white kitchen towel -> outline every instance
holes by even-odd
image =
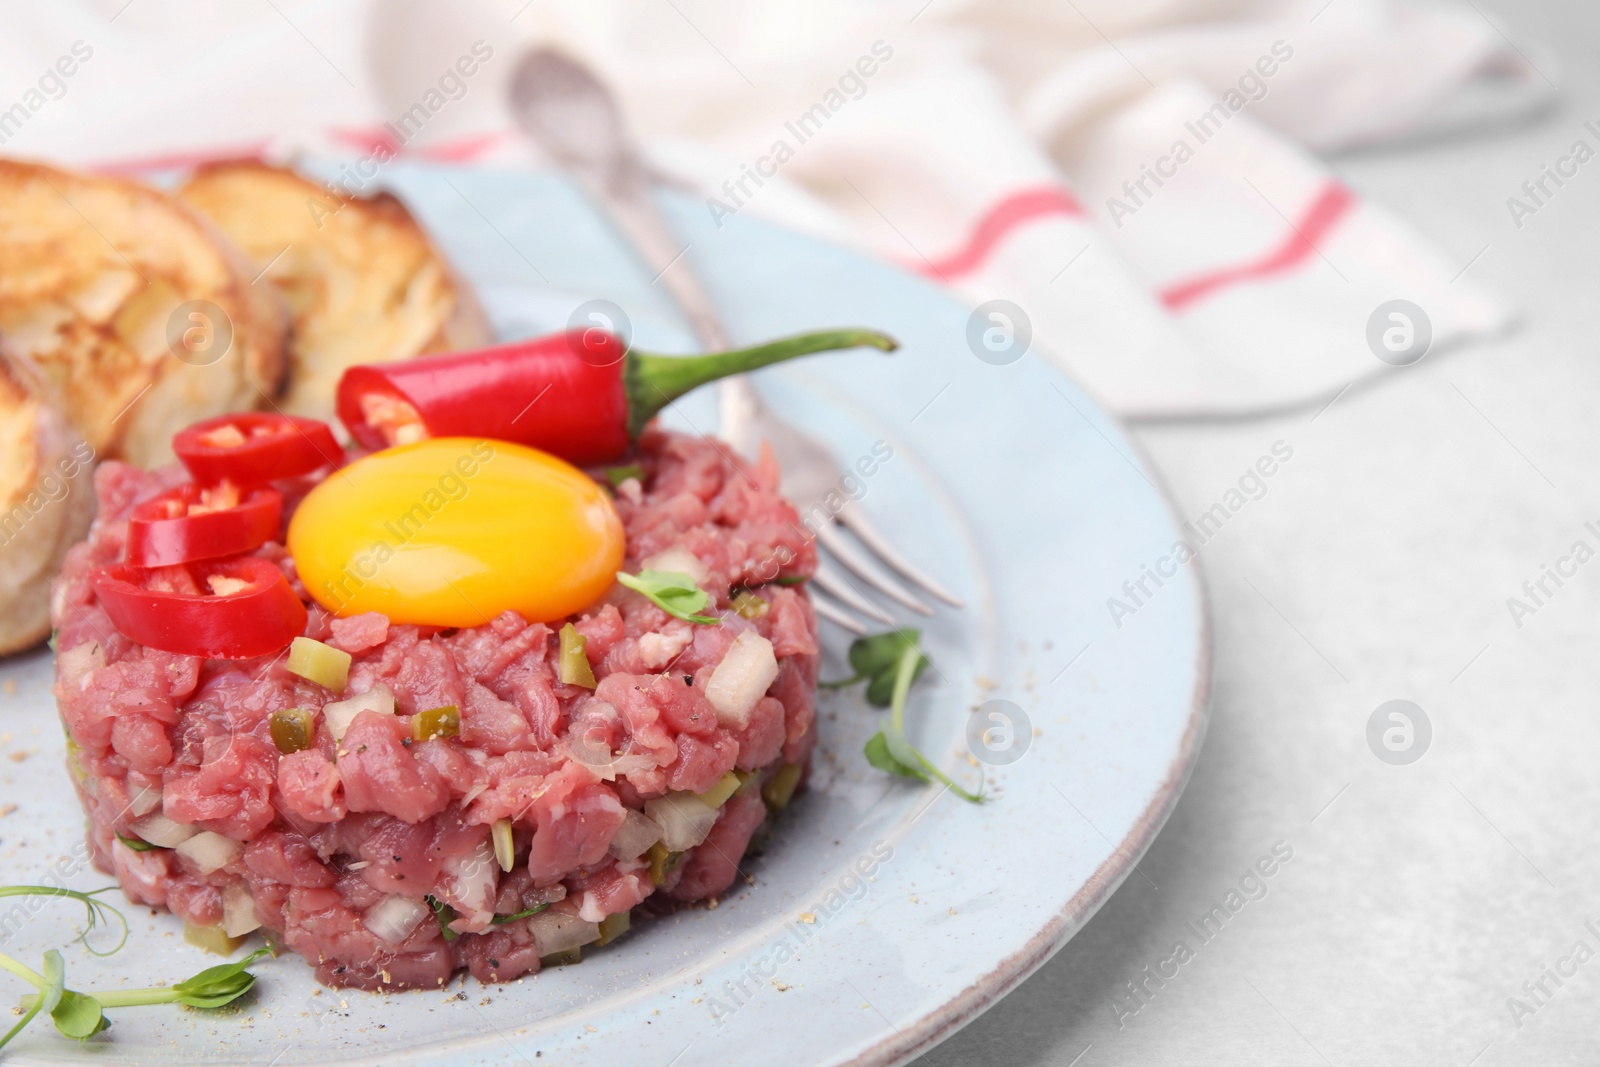
[[[510,121],[503,90],[517,56],[535,42],[558,46],[589,62],[614,87],[656,167],[696,190],[714,221],[748,212],[858,246],[952,287],[976,307],[1009,302],[993,319],[1069,370],[1116,410],[1131,417],[1247,413],[1313,400],[1416,354],[1417,336],[1436,347],[1503,328],[1510,314],[1454,260],[1337,181],[1313,153],[1525,115],[1551,98],[1546,60],[1529,60],[1473,7],[1400,0],[1090,0],[1055,5],[1019,0],[475,0],[448,6],[427,0],[348,0],[195,7],[170,0],[65,0],[0,13],[0,152],[135,173],[229,155],[328,155],[367,161],[381,185],[381,163],[395,154],[504,167],[538,164]]]

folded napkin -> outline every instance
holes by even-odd
[[[723,226],[746,213],[855,245],[950,287],[976,308],[975,355],[1000,362],[1027,350],[1060,363],[1114,409],[1133,418],[1248,413],[1314,400],[1410,356],[1375,338],[1430,339],[1433,349],[1503,328],[1511,313],[1470,278],[1470,254],[1449,257],[1340,182],[1314,154],[1526,115],[1551,100],[1550,82],[1473,8],[1378,0],[1090,0],[1046,5],[1020,0],[766,0],[473,0],[448,7],[420,0],[365,0],[194,8],[166,0],[68,0],[9,11],[0,41],[0,67],[15,77],[0,93],[0,151],[134,173],[230,155],[327,156],[362,165],[351,187],[381,181],[381,162],[398,155],[490,166],[539,165],[504,106],[506,80],[523,48],[549,43],[586,60],[614,87],[656,170],[703,198],[709,217]]]

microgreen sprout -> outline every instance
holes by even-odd
[[[47,1011],[60,1034],[83,1041],[110,1026],[103,1012],[107,1008],[178,1002],[196,1008],[219,1008],[233,1001],[250,989],[256,978],[245,969],[271,949],[263,948],[237,961],[208,968],[174,986],[92,993],[70,990],[65,983],[65,962],[59,950],[51,949],[44,953],[40,972],[0,952],[0,969],[26,981],[37,991],[21,999],[22,1018],[0,1039],[2,1049],[39,1014]],[[128,939],[128,924],[121,910],[97,898],[110,888],[88,892],[53,887],[26,885],[0,888],[0,897],[25,896],[59,897],[78,901],[86,907],[86,923],[75,939],[96,956],[109,956],[123,947]],[[89,934],[101,925],[121,927],[116,943],[108,948],[98,948],[89,942]]]
[[[721,621],[715,616],[699,614],[709,601],[708,593],[696,586],[691,576],[681,572],[666,572],[646,568],[638,576],[619,571],[616,576],[618,582],[644,595],[668,614],[683,620],[703,624],[717,624]]]
[[[919,646],[920,631],[907,628],[857,639],[850,647],[849,658],[855,674],[850,678],[823,684],[833,689],[864,681],[869,682],[865,693],[870,704],[891,709],[888,722],[866,742],[864,749],[867,760],[873,767],[895,775],[927,782],[939,781],[968,802],[981,803],[984,799],[981,783],[976,794],[958,785],[911,744],[904,731],[905,706],[911,685],[930,662]]]

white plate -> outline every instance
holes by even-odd
[[[446,992],[376,995],[320,990],[297,957],[264,962],[257,994],[236,1010],[210,1014],[164,1007],[118,1010],[110,1032],[82,1046],[38,1023],[8,1050],[7,1063],[341,1063],[669,1065],[784,1062],[898,1064],[964,1025],[1058,950],[1128,874],[1177,801],[1205,730],[1209,656],[1202,585],[1193,567],[1180,568],[1116,626],[1105,602],[1171,550],[1180,537],[1152,474],[1112,419],[1036,354],[1002,367],[979,360],[968,346],[968,311],[935,287],[847,252],[737,218],[715,228],[701,204],[676,200],[670,206],[737,339],[754,340],[815,327],[870,324],[902,339],[901,353],[827,355],[763,372],[758,381],[778,411],[828,440],[847,464],[886,441],[894,456],[865,482],[864,504],[895,541],[968,600],[927,622],[925,643],[936,666],[912,694],[911,738],[951,773],[974,783],[966,736],[976,708],[991,698],[1012,701],[1031,723],[1021,759],[987,770],[992,801],[982,806],[871,770],[860,752],[877,719],[856,690],[819,698],[820,744],[812,790],[786,816],[765,855],[747,866],[755,881],[720,904],[647,925],[582,963],[496,988],[461,981]],[[478,287],[506,336],[560,329],[580,302],[601,297],[627,309],[639,347],[678,352],[691,348],[664,298],[571,189],[549,176],[394,167],[388,176]],[[0,732],[12,735],[0,757],[0,799],[19,808],[0,819],[0,865],[7,883],[44,879],[59,860],[74,887],[103,886],[108,878],[69,859],[84,823],[65,775],[47,653],[0,665],[15,695],[0,694]],[[134,909],[131,944],[110,962],[67,949],[69,983],[79,988],[174,981],[208,964],[170,916]],[[36,912],[0,909],[0,947],[28,961],[71,938],[73,911],[57,903]],[[674,425],[708,431],[716,425],[712,390],[703,390],[668,413]],[[846,635],[828,626],[825,677],[843,676]]]

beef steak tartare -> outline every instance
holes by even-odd
[[[814,700],[819,662],[816,620],[803,581],[815,567],[815,552],[768,459],[749,465],[708,440],[647,429],[637,445],[638,470],[615,486],[615,507],[626,534],[626,569],[686,573],[706,594],[714,625],[672,616],[648,596],[618,584],[570,621],[596,684],[563,683],[563,622],[532,622],[509,610],[483,625],[455,628],[398,624],[377,612],[336,617],[309,597],[279,536],[253,553],[279,567],[309,612],[303,636],[350,657],[342,692],[291,671],[285,653],[251,659],[205,659],[155,650],[120,634],[97,594],[90,573],[123,559],[132,509],[182,481],[178,467],[152,472],[108,462],[95,475],[100,512],[88,540],[71,550],[55,598],[57,697],[95,864],[114,875],[132,901],[169,909],[191,926],[236,938],[259,928],[312,963],[322,983],[365,988],[437,987],[463,967],[482,981],[508,981],[626,929],[628,914],[713,898],[731,887],[750,840],[803,780],[815,741]],[[283,485],[285,524],[309,485]]]

